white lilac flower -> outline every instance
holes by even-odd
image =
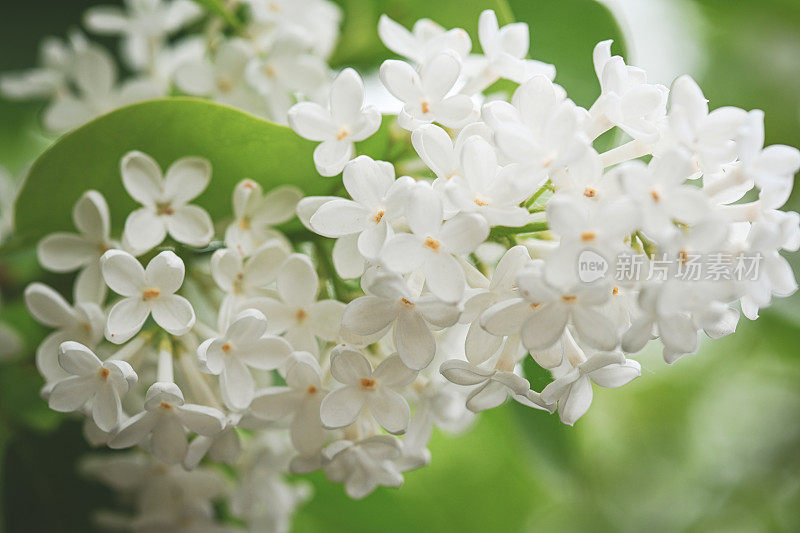
[[[587,359],[580,348],[576,347],[564,360],[561,366],[553,370],[555,380],[546,386],[540,397],[549,404],[557,404],[559,417],[562,422],[571,426],[588,410],[593,398],[592,382],[604,388],[616,388],[626,384],[641,374],[641,367],[637,361],[627,359],[620,353],[598,353]]]
[[[797,290],[797,284],[790,264],[779,252],[785,243],[778,227],[765,221],[757,221],[752,226],[748,235],[748,254],[759,254],[760,260],[760,274],[753,280],[743,280],[744,294],[741,298],[741,305],[743,314],[752,320],[757,319],[759,309],[768,306],[773,295],[781,297],[788,297]]]
[[[622,190],[638,207],[641,219],[641,230],[649,237],[655,239],[667,238],[676,231],[675,221],[686,225],[696,223],[709,212],[708,201],[699,188],[684,184],[692,172],[690,159],[684,151],[675,149],[658,158],[653,158],[648,166],[638,160],[627,163],[617,169]]]
[[[276,240],[284,241],[285,237],[280,233],[272,228],[289,220],[294,217],[297,205],[302,196],[302,191],[293,186],[286,185],[275,188],[265,194],[260,184],[252,180],[245,179],[238,183],[233,192],[233,204],[234,220],[227,228],[225,234],[225,241],[228,247],[237,249],[242,255],[247,256],[269,241]]]
[[[255,297],[269,295],[265,288],[276,280],[279,269],[289,255],[282,245],[276,241],[263,245],[248,258],[244,259],[239,252],[228,248],[218,250],[212,255],[210,264],[212,277],[220,289],[224,291],[225,295],[219,308],[218,321],[218,328],[223,331],[230,322],[234,315],[239,312],[248,300]]]
[[[91,411],[92,419],[102,431],[109,432],[117,427],[122,413],[121,400],[137,381],[137,375],[129,364],[125,361],[109,359],[103,362],[87,347],[77,342],[69,341],[61,344],[58,357],[60,366],[71,376],[56,383],[50,393],[48,400],[50,408],[60,412],[72,412],[80,409],[91,400]]]
[[[462,58],[466,58],[472,47],[471,39],[466,31],[460,28],[446,30],[430,19],[420,19],[415,22],[411,32],[384,14],[380,18],[378,24],[378,34],[384,45],[392,51],[418,64],[423,64],[432,57],[445,50],[453,50]]]
[[[764,112],[759,110],[749,112],[746,119],[746,127],[743,127],[737,138],[737,145],[744,175],[755,182],[760,191],[759,197],[764,207],[771,209],[778,209],[787,201],[792,190],[795,175],[800,169],[800,152],[796,148],[783,145],[775,145],[764,147]]]
[[[263,99],[246,81],[247,66],[254,58],[252,47],[246,42],[240,39],[231,39],[223,42],[211,58],[203,58],[199,60],[188,61],[176,68],[174,78],[177,88],[189,95],[208,97],[217,102],[235,107],[257,115],[265,115],[268,109]]]
[[[148,389],[144,406],[145,410],[135,415],[121,425],[119,430],[109,443],[109,447],[116,449],[129,447],[143,443],[147,436],[151,436],[149,445],[156,458],[171,464],[180,463],[186,455],[188,447],[186,430],[205,436],[210,436],[221,432],[225,425],[225,417],[216,409],[203,405],[187,404],[180,389],[174,383],[164,382],[156,382]]]
[[[91,7],[84,13],[84,24],[90,31],[99,35],[118,35],[122,37],[122,54],[130,66],[137,70],[143,70],[152,65],[154,52],[165,42],[166,38],[201,17],[203,13],[202,8],[194,2],[187,0],[126,0],[124,9],[118,6],[104,5]]]
[[[292,347],[285,339],[271,335],[266,335],[267,327],[267,320],[261,312],[254,309],[248,309],[238,314],[222,336],[204,341],[197,350],[198,357],[203,368],[208,373],[220,376],[220,388],[224,402],[231,410],[242,411],[249,406],[255,394],[255,382],[249,368],[260,370],[274,370],[283,366],[292,352]]]
[[[337,271],[344,278],[359,277],[364,271],[366,259],[372,261],[376,260],[387,238],[393,235],[392,222],[403,216],[409,193],[414,182],[412,178],[406,176],[396,179],[393,166],[387,162],[375,161],[367,156],[359,156],[348,163],[344,168],[343,183],[352,200],[342,198],[329,201],[320,206],[309,220],[309,225],[317,234],[338,239],[334,249],[333,258]]]
[[[4,73],[0,78],[0,92],[6,98],[16,100],[23,100],[39,98],[52,98],[67,90],[68,79],[75,52],[86,47],[88,43],[83,35],[79,32],[70,32],[68,39],[64,40],[53,37],[47,37],[40,43],[38,58],[39,66],[25,71],[12,73]]]
[[[250,61],[245,72],[245,77],[249,84],[266,100],[270,110],[270,116],[275,122],[286,123],[288,110],[295,102],[295,94],[313,96],[327,83],[328,69],[323,59],[310,53],[304,40],[295,35],[291,35],[279,39],[271,45],[268,53],[257,57]]]
[[[563,335],[568,325],[573,326],[581,339],[589,345],[602,350],[613,350],[618,343],[615,324],[598,309],[610,298],[611,290],[602,284],[586,284],[580,283],[564,288],[554,287],[547,282],[540,271],[541,264],[525,268],[520,274],[518,280],[521,297],[508,299],[491,307],[482,315],[481,324],[488,332],[497,335],[508,335],[519,333],[523,345],[530,350],[541,350],[553,346]]]
[[[543,183],[542,175],[546,177],[572,163],[584,155],[589,143],[581,128],[584,120],[583,113],[572,101],[567,99],[560,88],[542,75],[528,80],[518,87],[510,104],[502,101],[493,101],[484,105],[483,118],[495,133],[495,141],[499,149],[509,160],[524,165],[524,171],[534,179],[534,186]]]
[[[156,160],[141,152],[135,151],[129,153],[121,160],[120,167],[123,183],[128,193],[143,206],[131,213],[125,221],[124,242],[138,253],[143,253],[160,244],[168,234],[177,241],[191,246],[202,247],[208,244],[213,236],[213,224],[208,214],[204,209],[188,203],[203,192],[211,179],[211,165],[207,160],[196,157],[185,157],[173,163],[164,175]]]
[[[639,68],[626,65],[621,56],[611,56],[611,40],[598,43],[594,49],[593,60],[596,74],[601,86],[601,95],[590,110],[591,119],[588,133],[592,139],[611,127],[616,126],[635,139],[645,143],[650,143],[658,139],[659,131],[659,124],[666,114],[666,103],[669,90],[662,85],[648,84],[645,71]]]
[[[242,443],[235,428],[242,418],[240,414],[229,414],[225,428],[219,433],[211,436],[197,435],[190,443],[182,464],[185,469],[191,470],[196,468],[206,455],[210,460],[230,465],[234,465],[241,454],[242,448]]]
[[[403,363],[414,370],[421,370],[429,365],[433,359],[436,351],[436,343],[430,327],[443,328],[456,324],[459,314],[457,306],[445,303],[430,295],[419,296],[412,293],[405,282],[396,275],[376,275],[366,289],[367,295],[356,299],[349,303],[343,313],[341,323],[343,329],[362,337],[367,337],[384,332],[393,327],[393,343]]]
[[[464,142],[461,152],[461,160],[462,176],[455,176],[444,185],[444,190],[453,206],[463,213],[475,213],[484,217],[490,226],[501,225],[515,227],[526,225],[530,217],[528,210],[519,205],[535,192],[535,188],[520,186],[513,167],[500,168],[494,147],[482,137],[476,135],[471,137]]]
[[[71,86],[75,87],[74,91],[61,92],[53,99],[43,113],[43,122],[46,129],[55,132],[63,132],[77,127],[100,115],[129,104],[163,96],[163,90],[157,83],[145,78],[135,78],[120,84],[118,80],[118,71],[111,55],[104,49],[96,45],[89,45],[77,50],[69,64],[68,78]]]
[[[398,355],[391,356],[383,361],[373,370],[372,366],[362,353],[346,345],[339,345],[331,352],[331,375],[344,386],[328,393],[322,401],[320,409],[321,419],[324,426],[331,429],[344,427],[354,423],[361,413],[366,408],[375,420],[388,432],[394,434],[404,434],[410,419],[410,409],[406,400],[397,390],[401,390],[415,379],[417,372],[406,367]]]
[[[341,172],[348,161],[352,160],[354,153],[354,143],[368,138],[378,130],[381,122],[381,115],[374,107],[365,105],[365,91],[363,81],[353,69],[347,68],[339,74],[331,86],[328,108],[313,102],[302,102],[289,109],[288,119],[292,129],[302,137],[320,143],[314,151],[314,162],[319,173],[324,176],[335,176]]]
[[[719,172],[723,165],[730,163],[736,158],[737,152],[736,140],[739,131],[746,119],[746,111],[732,107],[723,107],[709,112],[708,101],[697,84],[689,75],[676,79],[670,92],[670,106],[668,115],[669,131],[680,145],[691,153],[695,163],[704,176]]]
[[[273,334],[283,334],[296,351],[307,351],[315,355],[319,353],[318,337],[324,341],[336,341],[340,320],[345,304],[334,300],[316,300],[319,289],[319,277],[308,257],[301,254],[292,254],[281,266],[277,279],[277,298],[261,297],[251,299],[247,305],[263,312],[268,319],[268,333]]]
[[[488,235],[488,225],[483,217],[470,213],[461,214],[444,222],[442,202],[434,190],[421,184],[412,191],[406,210],[406,219],[412,233],[397,234],[387,241],[379,257],[388,269],[401,273],[410,272],[419,268],[423,269],[426,282],[432,293],[445,302],[454,303],[461,299],[465,286],[465,275],[454,255],[463,255],[472,252]]]
[[[315,357],[306,352],[294,353],[286,366],[286,386],[269,387],[258,392],[249,407],[255,416],[268,420],[279,420],[291,416],[290,435],[294,446],[301,455],[309,456],[318,452],[324,444],[325,436],[320,416],[320,405],[328,390],[323,387],[320,367]]]
[[[460,322],[469,324],[469,329],[465,341],[465,355],[468,361],[475,365],[481,364],[494,355],[501,346],[503,338],[490,333],[481,326],[481,317],[485,311],[497,303],[516,296],[517,282],[517,274],[531,262],[530,254],[524,246],[519,245],[511,248],[505,253],[498,263],[486,287],[477,289],[468,296],[465,302]]]
[[[100,269],[100,257],[109,249],[116,248],[117,244],[110,239],[111,222],[108,207],[104,198],[99,192],[91,190],[83,194],[73,208],[72,217],[75,226],[79,233],[58,232],[47,236],[37,245],[37,257],[42,267],[55,272],[69,272],[80,269],[74,286],[75,300],[102,303],[106,294],[106,288]]]
[[[344,484],[348,496],[355,499],[363,498],[375,490],[378,486],[393,487],[400,487],[403,482],[403,477],[394,461],[400,458],[402,453],[402,446],[399,440],[387,435],[378,435],[356,442],[343,440],[332,443],[322,451],[326,459],[325,472],[328,478],[332,481]]]
[[[56,330],[45,338],[38,347],[36,353],[36,364],[39,371],[48,382],[53,382],[70,376],[58,364],[59,346],[65,341],[75,341],[90,347],[96,346],[102,339],[105,316],[97,304],[89,302],[77,302],[73,307],[56,291],[42,283],[34,283],[25,288],[24,298],[28,310],[37,321]]]
[[[456,52],[448,49],[431,58],[420,67],[419,72],[407,63],[397,60],[387,60],[380,66],[380,80],[388,91],[405,105],[398,119],[398,124],[407,129],[412,130],[424,124],[435,122],[447,127],[461,127],[474,118],[474,107],[470,97],[462,94],[449,95],[458,80],[461,69],[461,60]]]
[[[549,228],[561,240],[558,249],[548,256],[545,269],[545,276],[549,283],[562,286],[573,284],[578,281],[578,264],[582,253],[589,251],[600,255],[606,260],[610,268],[615,268],[617,259],[620,254],[630,250],[625,244],[625,239],[637,226],[638,212],[634,203],[628,197],[622,197],[601,203],[587,202],[584,198],[556,193],[548,202],[546,209]]]
[[[152,314],[154,321],[167,332],[177,336],[184,335],[190,331],[195,322],[195,314],[191,303],[183,297],[175,294],[183,283],[185,272],[183,261],[171,251],[161,252],[149,262],[146,269],[131,255],[119,250],[109,250],[101,259],[102,272],[106,283],[114,291],[123,297],[110,309],[105,331],[106,337],[111,343],[120,344],[128,340],[140,331],[148,317]]]
[[[473,94],[482,91],[501,78],[521,83],[535,76],[544,76],[551,80],[556,76],[556,68],[552,65],[534,60],[526,59],[530,45],[530,33],[528,25],[524,23],[512,23],[500,28],[495,11],[486,10],[481,13],[479,20],[479,39],[483,53],[470,67],[475,73],[462,91],[467,94]]]
[[[525,379],[513,372],[513,364],[511,369],[502,370],[495,368],[488,370],[454,358],[443,363],[440,368],[441,374],[449,381],[458,385],[475,387],[466,399],[466,408],[476,413],[499,406],[510,396],[524,403],[540,409],[546,409],[544,402],[539,405],[530,401],[528,397],[531,392],[529,382]]]

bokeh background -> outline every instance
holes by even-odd
[[[329,484],[321,474],[306,476],[315,486],[316,497],[296,516],[294,531],[406,531],[411,527],[427,532],[529,531],[548,528],[555,531],[800,531],[800,297],[780,301],[755,323],[743,320],[735,336],[704,345],[699,353],[668,367],[653,350],[639,355],[644,375],[621,390],[597,390],[591,411],[572,428],[561,425],[556,418],[512,404],[484,414],[467,433],[456,437],[437,433],[430,446],[434,461],[428,468],[407,474],[402,490],[381,489],[361,502],[349,501],[341,486]],[[696,77],[713,107],[730,105],[766,111],[767,142],[800,146],[800,1],[788,0],[510,0],[515,18],[532,24],[533,57],[557,64],[559,81],[578,104],[589,105],[599,91],[592,69],[591,52],[596,41],[613,37],[631,62],[647,69],[656,81],[667,83],[684,71]],[[79,424],[49,411],[38,395],[40,381],[30,357],[0,363],[0,526],[7,531],[92,531],[91,512],[114,505],[114,495],[75,472],[75,461],[89,451],[81,436]],[[480,0],[340,0],[346,12],[342,44],[334,55],[333,65],[354,64],[365,74],[388,55],[374,32],[378,14],[384,12],[407,25],[425,15],[446,26],[474,30],[478,12],[488,6]],[[34,66],[40,39],[80,25],[81,14],[88,5],[113,3],[82,0],[6,0],[0,19],[0,72]],[[41,133],[36,121],[41,104],[0,102],[0,164],[16,174],[52,141]],[[15,324],[31,346],[44,333],[26,317],[18,295],[20,282],[46,276],[37,270],[32,255],[8,263],[0,256],[0,286],[4,302],[3,319]],[[787,208],[800,209],[800,195],[794,194]],[[543,386],[534,375],[534,388]]]

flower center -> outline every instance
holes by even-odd
[[[688,259],[688,252],[685,250],[680,250],[678,254],[678,258],[681,263],[686,263]]]
[[[362,389],[364,389],[369,390],[374,389],[376,382],[374,379],[366,378],[361,378],[360,383]]]
[[[651,189],[650,194],[654,202],[659,202],[660,200],[660,196],[658,192],[654,190],[652,190]]]
[[[317,392],[317,388],[314,386],[312,385],[307,388],[307,393],[310,394],[314,394]]]
[[[571,303],[576,301],[577,299],[577,297],[573,295],[564,295],[560,298],[566,303]]]
[[[346,138],[350,133],[349,129],[345,127],[341,127],[338,131],[336,135],[336,139],[341,141],[342,140]]]
[[[413,308],[414,307],[414,303],[405,298],[401,298],[400,302],[401,302],[402,305],[409,308]]]
[[[436,240],[431,237],[427,237],[424,243],[425,246],[435,251],[438,251],[440,247],[440,243]]]
[[[157,215],[162,216],[170,216],[174,214],[174,211],[170,203],[157,203],[156,206],[156,211]]]
[[[239,221],[238,225],[240,229],[245,230],[246,230],[250,229],[251,223],[250,224],[250,219],[248,217],[244,217],[239,220]]]
[[[232,344],[229,342],[225,342],[227,343],[224,343],[222,347],[221,348],[224,353],[229,354],[233,348]]]
[[[160,290],[155,288],[151,289],[147,289],[143,291],[143,293],[142,297],[144,301],[148,301],[158,297],[160,294]]]
[[[373,214],[372,219],[372,221],[376,224],[378,224],[382,219],[385,214],[385,210],[383,209],[379,209]]]
[[[422,101],[421,104],[421,109],[423,114],[426,114],[430,112],[430,103],[426,101]]]
[[[171,409],[172,407],[173,406],[169,403],[165,401],[162,401],[159,406],[162,409]]]
[[[473,201],[474,201],[475,204],[482,207],[488,205],[488,202],[487,202],[482,199],[478,197],[475,197]]]
[[[101,368],[99,373],[102,380],[103,379],[107,379],[110,373],[110,370],[106,368]]]
[[[596,195],[596,190],[592,188],[588,187],[586,187],[584,191],[584,196],[590,198],[594,198]]]
[[[620,290],[618,286],[614,286],[612,290],[612,295],[616,295],[615,296],[619,294]]]
[[[531,303],[530,306],[531,309],[534,310],[538,309],[542,304],[540,303]]]
[[[308,314],[306,310],[302,309],[298,309],[295,315],[296,321],[299,322],[303,322],[308,316]]]
[[[231,80],[226,77],[221,77],[217,79],[216,85],[219,91],[223,93],[230,93],[233,89],[233,84]]]
[[[268,64],[263,67],[263,71],[268,77],[273,78],[275,77],[276,73],[276,72],[275,68],[271,65]]]
[[[586,232],[582,233],[581,237],[582,241],[586,242],[594,240],[596,237],[596,233],[591,231]]]

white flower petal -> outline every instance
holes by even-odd
[[[194,325],[196,319],[194,310],[191,304],[187,299],[177,295],[176,294],[159,296],[151,305],[151,312],[156,323],[169,333],[179,336],[188,333]]]

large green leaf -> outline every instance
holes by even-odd
[[[136,104],[110,113],[62,137],[36,161],[22,188],[17,202],[16,221],[19,243],[28,245],[50,232],[71,228],[70,213],[73,204],[85,190],[95,189],[106,195],[114,224],[120,224],[135,205],[122,186],[119,170],[119,160],[129,150],[139,150],[152,155],[164,168],[180,157],[194,155],[208,158],[214,167],[210,187],[195,201],[208,210],[215,220],[231,212],[231,191],[240,179],[251,178],[268,188],[288,183],[298,186],[307,194],[325,194],[336,182],[318,176],[311,156],[315,144],[301,138],[289,129],[222,105],[196,99],[176,98]]]

